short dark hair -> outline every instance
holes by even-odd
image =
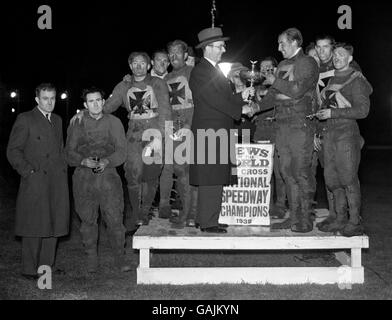
[[[298,47],[301,47],[303,43],[303,38],[301,32],[296,28],[289,28],[281,33],[280,35],[286,35],[288,40],[291,42],[295,41],[293,40],[297,41]]]
[[[315,44],[316,43],[312,42],[308,44],[305,49],[305,54],[308,55],[311,50],[315,49]]]
[[[332,35],[325,34],[321,34],[323,35],[318,35],[315,40],[315,41],[317,45],[317,41],[322,40],[329,40],[331,45],[334,46],[336,42],[334,37],[330,36]]]
[[[262,62],[264,61],[268,61],[272,62],[273,66],[276,67],[277,67],[278,63],[276,59],[275,58],[271,56],[268,56],[264,58],[260,61]]]
[[[187,43],[181,40],[177,40],[179,39],[172,41],[167,44],[167,50],[169,51],[171,47],[175,46],[180,45],[183,50],[184,53],[187,53],[188,51],[188,47]]]
[[[152,55],[151,56],[153,61],[155,59],[156,55],[161,53],[167,55],[168,57],[168,52],[164,49],[158,49],[154,51]]]
[[[336,42],[333,48],[334,50],[338,48],[343,48],[349,52],[352,57],[354,50],[354,49],[352,45],[347,43],[341,42],[337,43]]]
[[[52,91],[56,92],[56,90],[55,86],[50,83],[42,83],[38,85],[35,90],[36,97],[39,98],[40,96],[40,92],[43,91]]]
[[[131,53],[128,59],[128,63],[131,64],[133,62],[134,58],[138,56],[142,56],[144,58],[147,63],[147,64],[151,64],[151,60],[148,54],[145,52],[139,51],[141,52],[136,51]]]
[[[89,94],[96,93],[100,93],[103,99],[105,94],[104,91],[98,88],[93,86],[94,87],[90,87],[83,90],[82,94],[82,98],[84,102],[87,102],[87,95]]]

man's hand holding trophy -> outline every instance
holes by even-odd
[[[255,71],[255,65],[256,65],[258,61],[250,61],[252,65],[252,69],[249,71],[241,71],[241,77],[242,77],[250,82],[250,86],[247,88],[242,92],[242,96],[245,102],[249,103],[248,104],[243,106],[242,109],[242,114],[246,115],[251,118],[256,113],[259,111],[259,107],[257,103],[255,101],[255,91],[254,84],[255,82],[260,80],[262,76],[260,72]]]

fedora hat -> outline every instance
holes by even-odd
[[[198,49],[204,46],[214,42],[217,41],[226,41],[230,39],[229,37],[224,37],[223,34],[222,29],[217,27],[213,27],[215,28],[208,28],[204,29],[198,33],[198,37],[199,43],[195,48]]]

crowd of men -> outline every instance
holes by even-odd
[[[252,142],[269,141],[275,144],[274,166],[270,215],[281,220],[270,227],[276,229],[289,229],[294,232],[305,233],[313,230],[316,186],[316,170],[319,162],[323,168],[330,216],[316,226],[321,231],[339,233],[344,236],[360,235],[364,232],[360,214],[361,200],[358,172],[361,149],[365,145],[356,120],[365,118],[369,111],[372,88],[353,59],[353,46],[343,43],[336,43],[331,36],[320,36],[304,52],[302,35],[297,28],[287,29],[278,36],[278,45],[284,59],[278,64],[274,57],[265,57],[260,64],[261,81],[254,87],[248,85],[244,75],[249,70],[236,61],[226,78],[218,66],[229,38],[224,36],[220,28],[206,28],[198,34],[199,44],[195,47],[204,51],[201,59],[190,57],[191,48],[182,40],[171,41],[165,50],[156,50],[151,57],[146,52],[132,52],[127,60],[132,72],[116,85],[111,96],[105,101],[103,92],[98,88],[87,88],[83,94],[85,110],[74,116],[68,128],[65,148],[63,142],[61,118],[54,114],[56,90],[52,84],[42,84],[36,88],[37,108],[18,116],[11,133],[7,151],[9,161],[22,177],[16,209],[16,235],[22,237],[22,275],[35,280],[39,265],[54,265],[57,239],[67,234],[69,227],[69,200],[67,180],[67,165],[75,168],[72,191],[76,211],[81,220],[80,232],[87,257],[87,270],[92,273],[98,270],[98,217],[100,209],[110,236],[115,264],[123,272],[130,270],[124,255],[125,233],[149,224],[152,205],[159,185],[159,218],[169,219],[173,228],[196,228],[209,233],[226,233],[229,226],[218,224],[223,188],[232,182],[232,164],[220,161],[221,145],[217,140],[212,148],[207,142],[202,149],[194,147],[192,160],[184,163],[165,161],[165,140],[170,139],[174,150],[188,141],[189,136],[193,134],[194,146],[198,146],[198,130],[238,130],[243,139],[246,134]],[[132,211],[125,213],[128,228],[124,228],[124,202],[122,182],[115,167],[123,165]],[[182,205],[179,215],[172,215],[170,196],[173,185],[173,176],[177,177],[176,186]],[[120,120],[111,114],[122,106],[127,109],[129,122],[126,134]],[[216,156],[217,162],[208,163],[210,154]],[[162,160],[146,162],[146,156]],[[200,156],[206,160],[199,164]]]

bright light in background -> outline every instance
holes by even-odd
[[[17,112],[16,111],[15,108],[12,108],[11,111],[13,113]]]
[[[67,93],[62,93],[60,97],[61,97],[62,100],[64,100],[68,98],[68,97]]]
[[[219,63],[218,65],[225,77],[227,78],[228,74],[229,73],[231,69],[232,63],[222,62],[224,63]]]
[[[76,112],[78,113],[82,110],[79,109],[77,109]]]
[[[14,91],[10,93],[10,97],[13,98],[13,99],[17,97],[17,92]]]

